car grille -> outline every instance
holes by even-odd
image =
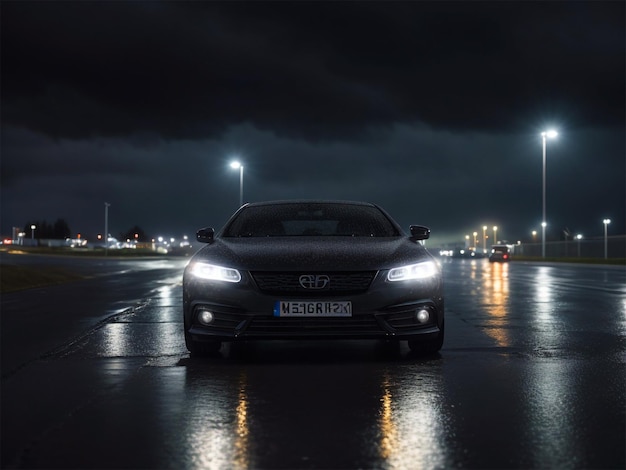
[[[267,335],[275,336],[306,335],[346,335],[350,336],[367,335],[380,335],[382,331],[380,326],[373,315],[367,315],[347,318],[311,318],[307,319],[293,318],[261,317],[254,317],[247,326],[246,331],[246,335],[258,335],[262,336]]]
[[[295,317],[280,317],[265,315],[252,315],[238,312],[225,306],[203,305],[214,313],[214,322],[208,327],[194,322],[196,327],[209,330],[214,334],[234,337],[273,338],[310,337],[382,337],[391,333],[401,333],[418,329],[432,327],[432,322],[422,325],[416,323],[414,315],[416,306],[399,308],[392,311],[363,315],[356,315],[349,317],[305,318]],[[435,313],[432,307],[423,305],[428,308]],[[197,305],[196,310],[202,307]]]
[[[342,295],[363,293],[368,290],[370,285],[376,274],[376,271],[363,271],[361,272],[306,273],[298,272],[251,272],[252,276],[261,291],[268,294],[289,295],[302,295],[313,296],[320,295],[326,297],[330,295]],[[305,289],[300,283],[300,276],[311,274],[328,276],[329,281],[326,287],[322,289]]]
[[[209,329],[214,333],[229,336],[279,337],[302,336],[358,336],[362,335],[371,336],[377,336],[382,334],[384,330],[373,314],[348,317],[316,318],[288,318],[264,315],[249,315],[238,313],[223,307],[205,305],[196,307],[196,311],[203,307],[208,308],[213,312],[214,320],[210,327],[203,326],[195,321],[195,326]]]

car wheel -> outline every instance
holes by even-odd
[[[444,340],[445,324],[443,324],[439,335],[435,340],[424,341],[422,340],[409,340],[408,345],[411,351],[418,353],[425,354],[433,354],[438,352],[442,348]]]
[[[206,356],[211,355],[216,353],[220,350],[221,346],[221,341],[217,340],[199,341],[194,341],[190,336],[186,334],[185,336],[185,340],[188,351],[194,356]]]

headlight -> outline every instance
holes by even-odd
[[[388,273],[387,279],[391,282],[431,278],[438,273],[438,268],[435,262],[431,261],[419,263],[405,266],[391,269]]]
[[[191,270],[192,275],[199,278],[204,279],[228,282],[236,283],[241,281],[241,275],[238,270],[219,266],[201,262],[196,262]]]

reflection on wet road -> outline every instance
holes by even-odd
[[[337,364],[325,355],[319,360],[271,360],[278,354],[288,354],[292,349],[286,342],[282,347],[263,349],[268,356],[259,361],[257,349],[252,361],[242,358],[227,364],[184,359],[177,365],[185,368],[184,390],[172,391],[167,400],[167,407],[174,407],[182,413],[180,425],[185,429],[181,455],[188,468],[348,468],[369,468],[384,465],[390,468],[433,468],[449,466],[443,435],[452,430],[446,425],[442,379],[436,367],[427,361],[412,361],[394,366],[371,356],[371,349],[362,344]],[[370,362],[355,357],[363,354],[370,357]]]
[[[184,349],[178,271],[165,272],[145,283],[146,298],[139,306],[112,317],[60,352],[27,364],[2,382],[3,465],[27,468],[175,468],[200,469],[297,468],[591,468],[623,468],[626,464],[626,373],[626,276],[623,269],[587,266],[547,265],[456,260],[445,264],[447,339],[440,354],[430,358],[413,355],[406,346],[359,341],[269,342],[227,346],[214,358],[191,358]]]

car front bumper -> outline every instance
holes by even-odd
[[[436,339],[443,329],[444,309],[441,278],[437,278],[424,281],[408,283],[392,283],[375,279],[366,292],[329,298],[316,296],[307,298],[299,296],[275,294],[269,295],[258,290],[252,282],[233,285],[202,282],[187,278],[184,282],[183,294],[185,333],[192,341],[229,341],[267,339],[313,339],[317,338],[422,340],[426,341]],[[287,317],[276,316],[273,312],[275,303],[282,300],[337,300],[350,301],[352,306],[352,316],[332,317],[317,317],[313,316]],[[197,318],[202,309],[210,312],[213,320],[208,324],[204,324]],[[420,323],[416,313],[425,309],[429,314],[428,320]]]
[[[287,339],[338,338],[371,339],[379,338],[396,339],[413,339],[417,336],[427,339],[431,336],[436,337],[440,332],[438,319],[444,314],[433,302],[420,302],[395,312],[377,312],[358,314],[348,317],[304,317],[288,318],[265,315],[228,312],[222,307],[199,302],[193,308],[191,316],[193,319],[201,309],[208,309],[213,315],[213,320],[210,325],[203,325],[196,320],[192,321],[187,331],[196,342],[205,339],[218,339],[222,341],[233,341],[243,339]],[[416,319],[416,312],[426,308],[430,314],[430,321],[420,325]]]

